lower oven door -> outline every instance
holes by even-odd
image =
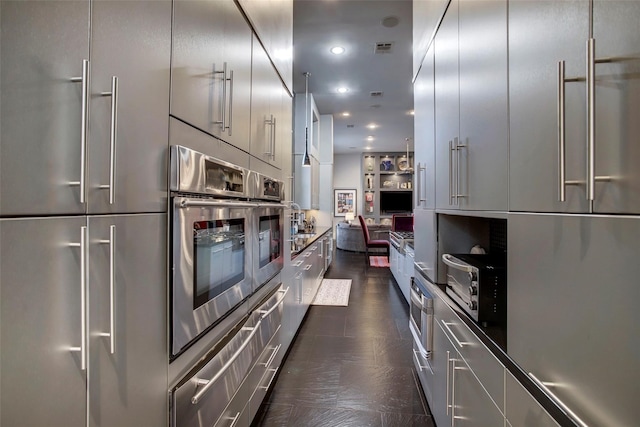
[[[429,358],[433,349],[433,321],[434,315],[433,302],[433,298],[426,289],[425,285],[421,283],[419,278],[413,277],[411,282],[410,297],[410,330],[414,339],[424,357]]]
[[[223,318],[251,294],[252,288],[251,266],[252,266],[251,236],[253,232],[251,217],[253,204],[241,202],[174,197],[172,215],[172,323],[171,334],[172,356],[176,356],[198,337]]]
[[[260,203],[258,207],[254,210],[255,214],[255,226],[257,231],[254,235],[255,241],[253,242],[254,252],[254,270],[253,274],[254,278],[254,291],[267,282],[283,268],[284,224],[284,212],[285,206],[281,204]]]
[[[277,359],[281,348],[278,341],[278,333],[281,327],[283,312],[283,303],[288,289],[283,289],[281,285],[273,292],[220,342],[216,345],[208,359],[191,371],[191,375],[181,381],[172,392],[172,427],[227,427],[233,425],[249,425],[252,414],[246,407],[250,397],[263,387],[268,387],[260,382],[272,370],[276,370],[272,361]]]

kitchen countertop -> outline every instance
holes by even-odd
[[[291,249],[291,258],[294,259],[297,255],[303,251],[317,240],[325,235],[329,231],[331,231],[332,227],[322,226],[317,226],[314,232],[306,233],[299,233],[292,236]]]

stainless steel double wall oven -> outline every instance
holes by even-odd
[[[188,148],[176,145],[171,147],[171,176],[170,188],[172,192],[171,285],[171,339],[172,357],[178,355],[200,336],[231,312],[259,287],[283,268],[283,219],[284,207],[281,203],[282,183]],[[268,198],[277,202],[259,201]]]

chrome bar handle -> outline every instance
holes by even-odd
[[[232,418],[231,419],[231,425],[230,423],[229,427],[235,427],[235,426],[237,423],[241,414],[241,412],[237,412],[235,416]]]
[[[261,313],[261,318],[259,319],[263,319],[267,317],[274,311],[275,311],[278,306],[283,302],[290,288],[288,287],[285,289],[277,291],[278,293],[282,293],[282,295],[274,305],[274,306],[267,311],[263,312],[259,310],[258,312]]]
[[[566,153],[566,147],[565,112],[565,61],[558,61],[557,86],[557,112],[558,134],[558,193],[560,202],[566,202],[566,188],[565,184],[566,180],[566,161],[565,157]]]
[[[420,198],[421,196],[421,182],[419,173],[421,169],[421,164],[419,161],[417,164],[418,173],[416,182],[417,200],[418,201],[417,205],[419,206],[421,203],[422,199]]]
[[[266,370],[269,372],[269,371],[273,372],[273,374],[270,380],[266,386],[262,386],[259,388],[266,390],[268,390],[276,376],[277,372],[279,368],[274,368]]]
[[[233,107],[233,95],[234,77],[234,73],[232,69],[230,72],[230,76],[229,80],[230,84],[229,93],[229,104],[228,125],[227,127],[228,131],[228,135],[231,136],[232,134],[232,129]]]
[[[447,351],[447,361],[446,370],[447,368],[446,377],[446,414],[449,415],[449,409],[451,408],[450,401],[450,392],[449,394],[450,386],[450,371],[449,367],[451,360],[450,355],[450,351]]]
[[[314,265],[311,264],[307,265],[304,269],[304,271],[309,271],[313,266]]]
[[[109,92],[101,92],[101,96],[111,96],[111,111],[110,134],[110,166],[109,185],[100,185],[99,188],[104,189],[109,189],[109,203],[114,204],[115,194],[116,158],[117,135],[118,103],[118,76],[112,76],[111,91]]]
[[[222,121],[221,128],[224,132],[225,129],[226,117],[227,91],[227,62],[224,62],[223,65],[222,95],[222,109],[221,107]]]
[[[269,156],[271,159],[272,153],[271,148],[272,148],[273,126],[274,122],[274,118],[272,114],[271,114],[269,119],[265,119],[264,123],[266,124],[264,125],[269,125],[270,129],[268,136],[268,141],[265,141],[265,150],[264,154]]]
[[[70,82],[82,82],[81,97],[81,148],[80,179],[79,181],[75,181],[68,183],[73,186],[79,185],[80,189],[80,203],[86,203],[86,183],[85,179],[87,158],[86,160],[87,142],[89,109],[89,86],[90,64],[90,60],[83,60],[82,73],[82,77],[71,77]]]
[[[217,201],[211,200],[182,200],[180,204],[180,208],[186,208],[194,206],[197,207],[217,207],[240,208],[253,208],[258,207],[258,203],[241,202],[225,201],[221,200]]]
[[[456,205],[460,205],[458,199],[468,197],[460,193],[460,153],[462,148],[468,148],[468,144],[459,144],[459,139],[456,137],[454,140],[455,145],[456,157],[456,180],[455,193]]]
[[[450,324],[441,319],[441,322],[449,333],[453,338],[456,342],[458,346],[462,348],[463,346],[468,345],[470,344],[466,342],[461,342],[453,332],[450,327]]]
[[[278,344],[274,349],[271,355],[268,360],[264,363],[262,365],[266,367],[269,367],[275,358],[282,346],[282,344]],[[280,327],[277,328],[280,329]]]
[[[212,379],[206,380],[195,378],[195,382],[199,385],[204,385],[192,398],[190,403],[197,404],[205,393],[209,390],[212,385],[220,379],[233,364],[250,342],[254,335],[258,332],[262,320],[262,316],[253,327],[243,327],[242,330],[249,330],[251,331],[245,340],[232,356],[222,367]]]
[[[81,290],[80,294],[81,302],[81,343],[80,347],[70,347],[70,352],[80,352],[81,370],[86,370],[87,358],[86,332],[87,318],[87,306],[86,308],[87,288],[86,272],[87,266],[87,227],[82,225],[80,243],[70,243],[69,246],[80,248],[80,260]]]
[[[276,155],[276,148],[277,128],[277,118],[273,116],[272,122],[273,120],[272,131],[272,160],[275,161]]]
[[[540,388],[556,402],[568,415],[582,427],[588,427],[588,425],[581,419],[560,399],[551,391],[549,387],[556,385],[548,382],[544,382],[537,378],[533,373],[529,372],[528,374]]]
[[[587,62],[586,66],[587,90],[587,200],[592,201],[595,199],[595,38],[589,38],[587,42]]]
[[[420,171],[425,172],[423,173],[424,179],[424,198],[421,198],[422,191],[422,185],[420,185],[421,191],[420,189],[418,193],[419,199],[419,204],[423,202],[424,202],[426,206],[427,200],[427,195],[426,174],[426,165],[422,166],[421,167],[419,163],[418,166],[418,175],[417,180],[419,184],[421,182],[420,175]]]
[[[110,293],[109,299],[110,301],[110,325],[108,333],[100,333],[99,336],[109,337],[110,341],[110,354],[115,354],[115,299],[115,285],[116,265],[115,261],[116,251],[116,226],[111,224],[109,239],[107,240],[100,240],[100,243],[109,245],[110,273],[109,285]]]
[[[453,205],[455,204],[453,194],[453,141],[449,139],[449,205]]]

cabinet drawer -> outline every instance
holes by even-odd
[[[541,406],[533,397],[515,378],[511,373],[506,373],[505,388],[506,401],[505,410],[505,415],[509,423],[513,426],[534,425],[540,427],[555,427],[560,426]]]
[[[499,408],[504,412],[504,380],[505,368],[490,351],[442,298],[438,296],[435,298],[434,305],[435,320],[442,328],[456,349]]]

